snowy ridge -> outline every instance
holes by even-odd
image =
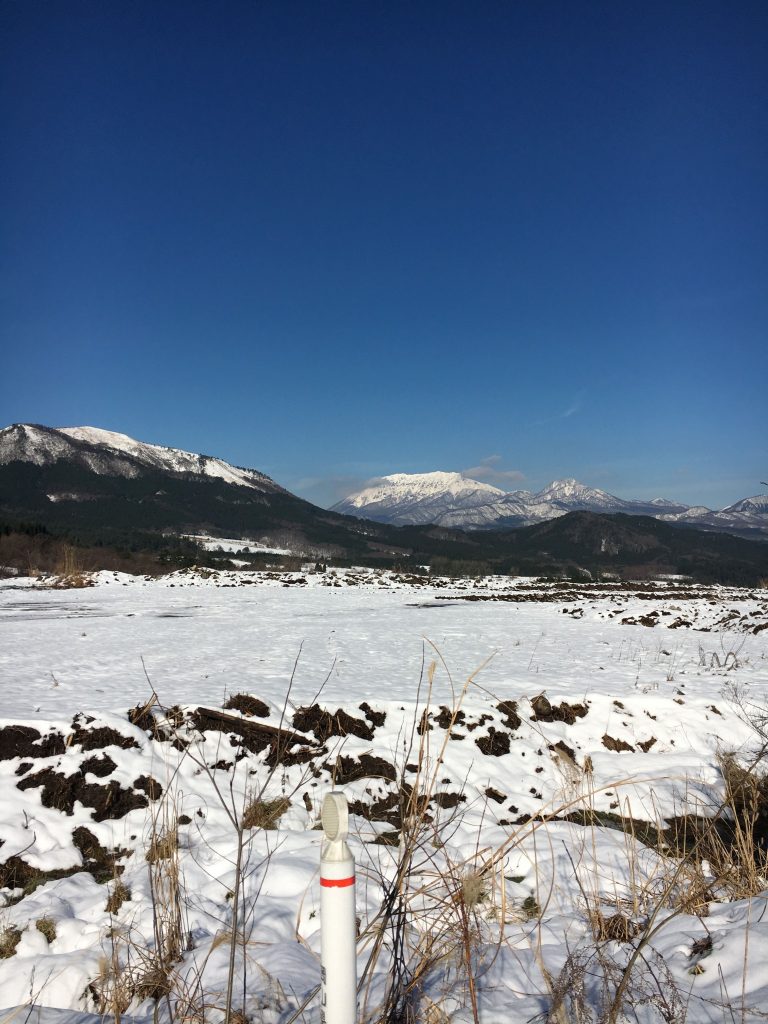
[[[553,481],[537,493],[526,490],[507,492],[456,473],[435,472],[422,474],[394,474],[380,478],[334,505],[332,510],[394,524],[431,524],[460,529],[474,529],[527,526],[547,521],[578,510],[609,514],[645,515],[669,522],[690,524],[705,528],[768,531],[768,495],[759,495],[739,501],[718,512],[702,506],[691,507],[660,497],[649,499],[623,499],[597,488],[589,487],[572,478]]]
[[[484,483],[464,478],[460,473],[438,472],[421,474],[394,474],[380,478],[367,487],[333,506],[332,511],[344,514],[361,514],[366,517],[396,524],[423,524],[437,521],[444,513],[464,509],[473,509],[504,497],[504,491]]]
[[[144,468],[179,474],[190,474],[221,479],[228,483],[260,490],[283,490],[268,477],[258,471],[236,467],[218,458],[138,441],[124,434],[88,426],[55,428],[29,424],[16,424],[0,430],[0,465],[20,460],[42,466],[61,461],[73,461],[100,475],[115,475],[129,478],[138,476]]]

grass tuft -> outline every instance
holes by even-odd
[[[178,849],[178,833],[175,827],[165,832],[154,834],[151,839],[150,845],[146,853],[146,860],[149,864],[153,864],[161,860],[170,860],[175,856]]]
[[[243,814],[242,825],[244,829],[252,829],[273,830],[277,829],[280,818],[284,815],[290,806],[290,802],[287,798],[284,797],[272,800],[253,799],[246,807]]]
[[[118,913],[124,902],[131,900],[131,889],[118,879],[108,897],[105,909],[107,913],[114,914]]]
[[[22,932],[17,928],[13,926],[4,929],[0,935],[0,958],[5,959],[9,958],[15,955],[17,947],[21,939]]]
[[[55,940],[57,935],[56,924],[52,918],[46,916],[36,920],[36,930],[43,934],[49,943],[51,943]]]

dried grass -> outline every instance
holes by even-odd
[[[37,931],[43,934],[48,942],[51,943],[55,940],[57,935],[56,924],[52,918],[45,916],[45,917],[38,919],[35,924]]]
[[[271,800],[266,800],[258,798],[252,799],[245,808],[242,817],[242,827],[247,830],[252,829],[273,830],[277,829],[280,819],[291,806],[289,798],[282,797]]]
[[[112,914],[117,914],[121,908],[124,902],[131,900],[131,890],[117,878],[109,894],[105,908],[107,913]]]
[[[16,926],[11,926],[5,928],[0,934],[0,959],[6,959],[15,955],[17,947],[21,939],[22,933]]]

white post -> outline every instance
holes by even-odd
[[[333,792],[326,795],[322,805],[321,820],[325,836],[321,854],[320,882],[321,890],[320,916],[321,932],[321,1024],[356,1024],[356,925],[355,902],[355,862],[346,842],[348,831],[348,809],[346,797],[341,793]]]

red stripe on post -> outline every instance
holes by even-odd
[[[346,887],[355,884],[355,876],[343,879],[332,879],[321,877],[320,882],[321,886],[328,887]]]

